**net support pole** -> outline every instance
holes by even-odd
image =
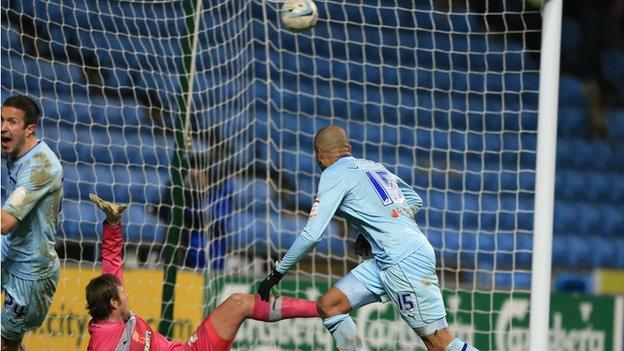
[[[549,350],[549,324],[553,222],[556,155],[559,77],[562,10],[562,0],[546,0],[543,7],[540,68],[538,128],[534,220],[531,296],[530,303],[530,351]]]
[[[170,222],[167,232],[166,243],[163,250],[164,271],[160,322],[158,326],[159,332],[171,339],[172,335],[173,317],[175,298],[175,290],[178,266],[183,263],[179,257],[179,247],[182,228],[184,224],[183,217],[184,204],[183,197],[184,177],[183,166],[188,145],[190,125],[190,115],[192,106],[193,78],[196,70],[195,65],[195,58],[198,46],[198,34],[201,10],[201,0],[185,0],[184,5],[187,16],[187,36],[182,39],[183,57],[183,63],[184,71],[180,79],[181,93],[178,102],[179,111],[174,130],[175,152],[171,167],[171,213]]]
[[[269,30],[268,27],[270,22],[267,13],[267,7],[269,2],[265,1],[262,6],[264,27],[265,47],[265,63],[266,75],[267,97],[267,117],[266,121],[267,137],[266,141],[267,145],[266,168],[265,174],[268,186],[272,187],[271,170],[271,110],[271,83],[270,50]],[[270,219],[271,203],[271,198],[270,191],[267,191],[266,199],[265,232],[267,264],[267,274],[272,270],[274,265],[271,261],[271,239],[270,235],[271,231]]]

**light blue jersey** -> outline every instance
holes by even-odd
[[[20,278],[27,280],[35,280],[57,276],[60,266],[54,246],[60,208],[63,194],[62,185],[63,174],[61,165],[58,159],[51,149],[43,141],[39,141],[37,145],[22,156],[14,160],[8,159],[6,163],[9,174],[9,181],[7,185],[8,198],[3,205],[2,209],[19,220],[17,225],[12,232],[2,238],[2,269]]]
[[[351,308],[356,309],[371,303],[391,301],[407,324],[422,338],[448,327],[445,310],[436,270],[435,251],[416,223],[414,216],[423,206],[422,200],[410,186],[379,163],[347,156],[339,159],[321,174],[317,197],[313,204],[307,224],[276,268],[278,272],[285,273],[315,246],[320,240],[323,232],[336,211],[340,212],[351,226],[364,235],[370,244],[374,258],[361,263],[334,285],[348,300]],[[346,314],[340,314],[324,319],[323,323],[334,338],[338,347],[356,350],[363,349],[354,321]],[[456,341],[465,350],[476,350],[461,341]]]
[[[422,207],[422,201],[418,194],[402,180],[378,163],[349,156],[341,158],[322,172],[318,188],[318,194],[311,211],[308,223],[276,268],[279,272],[284,273],[310,251],[320,240],[325,229],[337,210],[355,230],[363,234],[370,243],[374,259],[382,269],[396,264],[429,242],[415,221],[414,216]]]

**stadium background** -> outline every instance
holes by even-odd
[[[267,256],[275,258],[292,242],[305,221],[319,173],[311,154],[313,132],[330,122],[343,125],[350,134],[355,154],[382,162],[419,190],[427,208],[419,217],[437,253],[445,288],[475,291],[523,292],[529,290],[539,63],[539,10],[533,2],[508,1],[484,7],[485,2],[415,2],[413,8],[379,7],[377,2],[352,3],[318,2],[321,19],[311,35],[295,35],[280,28],[276,8],[257,1],[204,2],[190,109],[182,108],[189,82],[182,79],[190,66],[184,54],[193,44],[186,32],[194,18],[185,14],[185,2],[55,1],[2,1],[2,99],[19,92],[36,98],[45,110],[39,134],[59,154],[65,174],[63,210],[56,248],[63,260],[65,283],[83,282],[97,270],[99,214],[86,198],[91,191],[112,200],[131,204],[126,219],[126,267],[136,269],[137,296],[146,283],[156,288],[154,298],[136,297],[133,306],[140,313],[158,320],[162,264],[168,260],[189,276],[192,296],[183,300],[188,305],[214,306],[222,290],[234,284],[247,285],[266,271]],[[624,129],[624,54],[622,43],[622,4],[606,1],[614,7],[584,7],[581,2],[565,2],[563,27],[553,255],[553,284],[556,292],[623,293],[624,245]],[[313,271],[316,291],[359,261],[349,253],[353,239],[342,221],[335,221],[314,255],[300,265],[302,286]],[[81,285],[58,294],[53,313],[84,316]],[[177,157],[176,146],[188,111],[190,151]],[[179,232],[172,258],[167,258],[166,241],[177,208]],[[184,185],[178,208],[169,191],[178,178]],[[196,307],[176,314],[197,323],[200,316]],[[39,340],[44,346],[50,336],[64,333],[49,328]],[[208,282],[220,277],[218,287]]]

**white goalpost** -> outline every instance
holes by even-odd
[[[63,273],[47,323],[25,341],[32,349],[84,349],[88,338],[78,327],[87,320],[83,292],[87,280],[98,272],[99,213],[87,200],[91,191],[108,200],[127,203],[125,259],[133,310],[171,337],[185,340],[202,317],[232,291],[253,292],[275,260],[281,257],[305,225],[321,171],[313,158],[312,139],[318,129],[333,122],[348,131],[355,156],[379,161],[414,187],[426,204],[416,219],[436,251],[438,271],[452,331],[481,350],[547,349],[553,186],[561,0],[546,1],[542,10],[527,1],[378,1],[316,1],[320,17],[312,29],[295,34],[280,23],[280,1],[250,0],[206,1],[2,0],[2,98],[19,93],[34,96],[44,109],[40,135],[60,157],[65,173],[65,197],[56,249],[62,257]],[[276,293],[315,299],[361,260],[351,252],[355,236],[342,219],[336,217],[316,249],[284,278]],[[317,319],[273,323],[245,322],[237,338],[236,350],[332,350],[332,340]],[[372,304],[352,314],[370,350],[424,350],[424,346],[389,304]],[[62,320],[65,329],[53,327]]]
[[[549,0],[544,3],[543,12],[540,75],[539,119],[537,151],[535,209],[532,271],[530,335],[530,350],[547,350],[549,345],[550,297],[554,198],[557,130],[559,76],[562,10],[563,0]]]

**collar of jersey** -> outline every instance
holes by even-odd
[[[344,154],[346,155],[342,155],[337,158],[337,161],[344,158],[353,158],[352,154]]]
[[[14,163],[18,161],[23,158],[30,153],[36,148],[39,146],[42,141],[43,140],[38,140],[38,141],[32,148],[22,155],[14,159],[10,159],[11,162]]]

